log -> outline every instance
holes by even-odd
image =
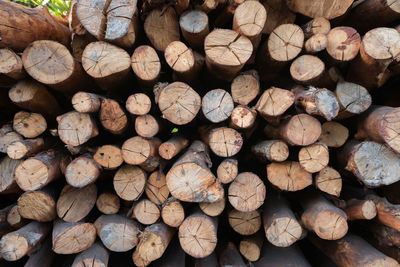
[[[291,91],[274,87],[272,87],[264,91],[264,92],[259,99],[255,106],[256,110],[260,113],[260,115],[267,119],[271,117],[276,117],[281,115],[290,108],[293,103],[294,103],[295,97]]]
[[[96,202],[97,196],[97,188],[95,184],[91,184],[81,188],[75,188],[67,184],[62,190],[58,199],[57,204],[57,213],[58,217],[67,222],[76,222],[80,221],[87,216],[94,206]]]
[[[347,221],[347,217],[344,211],[340,209],[335,206],[321,195],[315,192],[311,192],[300,201],[303,207],[304,211],[301,216],[301,220],[305,228],[316,233],[319,238],[327,240],[336,240],[341,238],[347,234],[348,228]]]
[[[259,142],[251,147],[251,150],[253,153],[260,161],[265,162],[269,161],[274,162],[282,162],[286,160],[288,158],[289,154],[289,149],[286,143],[280,140],[267,140]]]
[[[236,177],[238,173],[238,160],[237,160],[233,158],[228,158],[223,160],[220,164],[217,169],[217,178],[221,183],[226,184],[227,184],[233,181]]]
[[[339,266],[345,267],[346,266],[398,266],[398,262],[395,260],[378,251],[367,242],[363,239],[353,234],[350,234],[339,240],[331,241],[330,242],[316,238],[310,238],[313,244],[317,247],[333,261]],[[342,247],[346,247],[348,249],[343,250]]]
[[[205,117],[210,121],[214,123],[218,123],[223,121],[227,119],[231,116],[234,105],[232,98],[230,94],[224,90],[220,89],[215,89],[207,92],[202,99],[202,111]]]
[[[29,258],[26,262],[24,266],[25,267],[34,267],[38,266],[45,267],[51,267],[56,257],[56,255],[52,250],[51,243],[51,239],[49,238],[48,237],[45,241],[40,244],[30,253]]]
[[[7,217],[8,213],[10,213],[12,208],[17,205],[13,204],[12,204],[10,205],[5,207],[0,210],[0,223],[4,223],[7,222]]]
[[[371,200],[367,200],[351,199],[347,201],[344,210],[347,216],[348,220],[370,220],[374,218],[377,214],[377,209],[375,203]]]
[[[339,81],[336,86],[335,93],[338,102],[340,107],[338,118],[344,119],[352,116],[360,114],[367,110],[370,106],[372,101],[371,96],[367,90],[367,89],[360,85],[348,82],[343,81]]]
[[[240,254],[233,242],[228,242],[228,243],[221,248],[220,247],[219,256],[219,260],[220,266],[228,266],[243,267],[248,266],[244,263],[243,259]]]
[[[100,121],[103,127],[108,131],[113,134],[118,135],[122,134],[126,129],[128,125],[128,119],[126,114],[117,101],[110,99],[102,99],[100,109],[99,118],[100,116]]]
[[[328,44],[328,39],[326,35],[321,33],[311,36],[304,44],[305,51],[311,54],[315,54],[320,52],[326,49]]]
[[[294,22],[296,18],[296,14],[290,11],[285,2],[286,1],[272,0],[263,0],[261,2],[266,10],[267,14],[267,19],[264,26],[262,33],[266,34],[270,34],[274,29],[283,24],[289,24],[294,23]]]
[[[255,124],[257,113],[254,109],[241,105],[237,105],[232,111],[229,126],[236,129],[250,129]]]
[[[261,252],[261,256],[259,260],[253,264],[255,267],[270,266],[288,266],[307,267],[311,267],[310,263],[306,259],[299,248],[297,246],[293,246],[285,248],[278,247],[271,245],[265,245]]]
[[[306,39],[308,39],[317,34],[320,34],[327,35],[331,29],[331,26],[329,20],[324,17],[314,17],[316,18],[312,19],[303,25],[302,28],[303,31]]]
[[[311,55],[302,55],[292,62],[290,69],[290,74],[293,80],[298,83],[304,85],[310,85],[318,87],[324,87],[331,88],[333,83],[328,75],[325,68],[325,64],[322,60],[315,56]]]
[[[14,115],[13,123],[13,127],[14,131],[26,138],[35,138],[42,134],[47,128],[47,123],[45,119],[41,114],[37,113],[33,113],[22,111],[18,112]]]
[[[174,164],[168,172],[166,178],[167,184],[172,196],[182,201],[191,202],[214,202],[223,198],[224,191],[221,184],[210,171],[211,163],[206,145],[200,141],[194,141],[188,149]]]
[[[154,203],[151,201],[147,199],[143,199],[139,201],[134,203],[133,207],[132,218],[134,218],[139,222],[142,224],[147,225],[151,225],[155,223],[159,220],[160,216],[160,210],[158,206]]]
[[[103,145],[96,150],[96,152],[93,157],[94,161],[97,163],[101,166],[107,169],[114,169],[120,166],[123,162],[122,152],[120,148],[114,145]]]
[[[244,237],[240,242],[239,246],[239,250],[242,256],[246,259],[252,262],[256,261],[259,259],[264,239],[263,235],[260,233],[258,233],[253,236],[248,237]]]
[[[139,253],[135,252],[137,251],[135,250],[132,255],[132,259],[134,264],[135,264],[135,266],[141,267],[145,267],[149,265],[150,265],[151,262],[144,260],[146,259],[141,258]]]
[[[139,82],[145,86],[150,87],[154,85],[158,80],[160,73],[161,69],[161,65],[160,60],[156,52],[153,47],[146,45],[141,46],[137,47],[132,55],[131,60],[131,67]]]
[[[0,161],[0,194],[7,194],[16,193],[20,191],[19,187],[17,184],[14,176],[16,168],[20,165],[19,164],[23,162],[22,160],[16,160],[12,159],[7,156],[4,156]]]
[[[27,254],[45,238],[50,231],[50,225],[46,223],[35,222],[31,222],[20,229],[2,236],[0,243],[0,251],[2,258],[8,261],[16,261],[20,259]]]
[[[241,105],[247,105],[255,99],[259,92],[260,88],[259,76],[257,70],[250,70],[245,72],[241,73],[234,78],[231,84],[231,95],[234,102]]]
[[[71,100],[73,108],[78,112],[83,113],[92,113],[96,112],[100,109],[101,101],[102,97],[96,94],[81,91],[74,94]]]
[[[81,188],[85,186],[93,183],[97,180],[100,175],[101,171],[101,167],[93,158],[90,154],[85,154],[76,158],[67,165],[66,170],[64,174],[65,176],[66,182],[72,186],[77,188]]]
[[[311,18],[323,17],[329,20],[342,16],[351,6],[354,0],[343,0],[335,2],[330,1],[326,0],[316,2],[309,0],[304,1],[298,0],[286,0],[286,4],[288,5],[289,9],[295,12]]]
[[[125,82],[129,76],[131,67],[131,59],[128,53],[123,49],[111,44],[101,41],[93,42],[86,46],[82,54],[82,65],[87,74],[92,77],[103,90],[109,90],[117,88]],[[122,26],[119,24],[118,28]]]
[[[377,195],[370,194],[366,196],[367,201],[368,200],[372,200],[374,203],[376,207],[377,215],[377,220],[381,223],[398,231],[400,230],[400,228],[399,219],[397,214],[399,213],[400,205],[389,203],[386,198],[377,196]]]
[[[166,183],[166,177],[163,173],[159,171],[155,171],[150,175],[146,182],[145,193],[149,200],[158,205],[162,204],[166,201],[169,196],[169,190]]]
[[[58,135],[61,140],[66,144],[72,146],[79,146],[85,143],[90,139],[96,137],[99,133],[97,126],[93,118],[89,114],[85,113],[80,113],[75,111],[71,111],[57,117],[58,127]]]
[[[204,40],[206,36],[209,32],[209,28],[208,17],[206,13],[200,10],[193,9],[195,10],[190,10],[186,11],[180,16],[179,23],[183,38],[184,38],[191,48],[195,49],[199,49],[203,48]]]
[[[14,205],[9,211],[7,215],[7,223],[13,227],[13,228],[18,229],[27,224],[27,221],[22,218],[18,210],[18,205]]]
[[[40,40],[29,44],[22,54],[22,60],[27,73],[36,80],[58,91],[68,94],[72,94],[80,89],[90,88],[91,84],[82,67],[72,56],[67,47],[54,41],[46,40]]]
[[[91,247],[77,255],[74,260],[74,261],[71,266],[73,267],[100,266],[107,266],[108,264],[109,258],[109,254],[108,250],[104,248],[102,244],[99,242],[95,242]]]
[[[1,10],[0,31],[2,34],[0,47],[8,47],[18,52],[23,51],[31,42],[38,40],[54,40],[66,45],[68,45],[70,41],[70,32],[67,27],[57,22],[56,18],[50,15],[47,8],[43,7],[39,7],[34,9],[28,9],[20,5],[16,5],[5,1],[1,1]]]
[[[48,186],[47,187],[34,191],[25,192],[18,198],[17,205],[19,214],[22,218],[29,219],[41,222],[48,222],[52,221],[57,218],[56,207],[56,193],[54,189]]]
[[[157,9],[153,9],[146,17],[144,24],[144,30],[147,37],[151,43],[154,48],[159,51],[164,52],[166,48],[171,42],[175,41],[179,41],[180,37],[178,19],[175,10],[171,8],[166,7],[165,10]],[[160,27],[161,24],[164,27]]]
[[[114,189],[118,196],[124,200],[130,201],[137,200],[142,194],[145,188],[147,175],[142,169],[137,166],[125,165],[118,169],[118,170],[115,174],[113,181]]]
[[[158,138],[146,139],[139,136],[135,136],[125,141],[122,146],[122,157],[127,164],[140,165],[140,163],[142,167],[148,166],[149,167],[153,167],[153,170],[160,165],[159,164],[158,148],[162,142]]]
[[[207,216],[201,212],[197,211],[187,217],[179,227],[179,240],[182,248],[186,253],[195,258],[203,258],[210,255],[214,250],[216,246],[217,242],[217,230],[218,224],[216,218]]]
[[[111,214],[115,214],[119,211],[120,207],[120,201],[117,195],[113,194],[115,193],[103,192],[105,193],[100,194],[97,199],[96,202],[96,206],[98,210],[104,214],[108,215]]]
[[[216,29],[206,36],[204,43],[204,48],[206,56],[206,63],[208,71],[221,80],[231,81],[243,67],[250,58],[250,57],[253,52],[253,48],[250,40],[246,37],[232,30],[224,29]],[[219,56],[222,54],[226,55],[223,57]]]
[[[223,199],[211,203],[207,202],[201,202],[199,203],[199,207],[203,213],[209,216],[214,217],[219,216],[224,210],[226,205],[226,201],[224,197]]]
[[[174,75],[176,75],[177,79],[182,80],[189,82],[196,76],[194,65],[195,65],[195,59],[192,50],[187,47],[183,42],[177,41],[169,43],[164,52],[164,56],[166,61],[170,68],[174,71]]]
[[[131,95],[127,98],[126,105],[126,110],[130,113],[134,115],[145,115],[149,113],[151,108],[151,101],[149,97],[145,94],[141,93],[136,93]]]
[[[370,221],[372,222],[366,222],[359,225],[363,227],[364,227],[369,231],[371,232],[373,236],[378,242],[380,244],[396,248],[398,248],[400,244],[400,239],[399,232],[396,230],[392,228],[379,223],[374,223],[374,221]]]
[[[275,162],[271,163],[266,167],[268,180],[275,186],[281,190],[288,191],[298,191],[303,189],[312,184],[312,175],[308,172],[304,170],[298,162],[290,161],[276,163]]]
[[[265,235],[269,242],[275,246],[280,247],[288,247],[295,243],[301,236],[303,231],[301,225],[296,218],[289,206],[289,204],[284,198],[279,196],[275,191],[270,193],[264,205],[263,220],[263,224]]]
[[[180,246],[178,237],[175,234],[171,241],[161,258],[154,262],[154,266],[155,265],[162,267],[184,267],[185,265],[186,259],[186,255]]]
[[[159,155],[163,158],[167,160],[171,159],[181,152],[181,151],[187,147],[189,143],[188,139],[187,139],[182,136],[178,135],[175,135],[166,141],[161,144],[158,149]]]
[[[130,250],[135,247],[138,243],[139,239],[139,226],[137,222],[129,218],[125,217],[121,215],[113,214],[115,215],[102,215],[95,221],[94,225],[96,228],[97,234],[100,238],[104,246],[108,249],[114,252],[125,252]]]
[[[315,173],[320,171],[324,168],[326,167],[329,162],[329,152],[328,148],[325,144],[321,143],[315,143],[308,146],[302,147],[299,152],[298,156],[300,165],[303,169],[310,173]]]
[[[336,27],[330,30],[327,36],[327,43],[326,50],[327,52],[335,62],[347,62],[354,59],[358,54],[361,42],[360,35],[355,28],[344,26]]]
[[[12,142],[7,148],[7,154],[10,158],[15,159],[20,159],[28,157],[28,156],[32,156],[42,151],[46,146],[45,142],[44,144],[44,139],[40,137],[33,139],[26,139]]]
[[[208,13],[216,9],[219,4],[219,1],[211,0],[206,0],[202,2],[201,2],[195,5],[196,9],[199,9],[207,13]]]
[[[217,156],[224,157],[231,157],[237,154],[241,150],[243,143],[243,137],[234,129],[226,127],[215,128],[210,130],[208,134],[208,143],[211,149]]]
[[[329,121],[331,122],[326,122],[322,124],[322,131],[318,141],[323,143],[330,147],[336,148],[344,145],[349,136],[349,131],[346,127],[339,123],[334,121]]]
[[[155,98],[158,103],[159,108],[163,115],[162,117],[177,125],[183,125],[188,123],[192,121],[196,116],[200,108],[201,103],[201,99],[197,92],[193,90],[190,86],[185,83],[181,82],[174,82],[161,89],[158,93],[158,97]]]
[[[65,222],[58,218],[54,223],[52,235],[52,248],[55,253],[60,254],[73,254],[81,252],[87,249],[92,246],[95,241],[96,237],[96,229],[92,223],[78,222]]]
[[[334,196],[339,197],[341,192],[342,186],[342,179],[340,173],[336,170],[330,167],[324,167],[324,168],[320,170],[318,174],[315,177],[315,184],[316,188],[323,192],[327,193]]]
[[[370,141],[358,142],[353,140],[345,145],[342,150],[340,156],[343,165],[345,165],[345,169],[353,173],[361,183],[370,188],[378,187],[384,185],[388,185],[396,182],[400,180],[398,174],[400,170],[400,160],[396,154],[389,148],[387,146]]]
[[[218,259],[215,252],[212,252],[209,256],[202,258],[194,258],[194,266],[197,267],[216,267],[220,266],[218,262]]]
[[[159,131],[160,130],[160,126],[158,122],[152,115],[148,114],[144,115],[141,115],[135,118],[135,130],[138,135],[145,138],[151,138],[155,136]]]
[[[6,153],[8,147],[12,142],[22,140],[24,139],[20,134],[14,131],[11,125],[12,124],[4,124],[0,129],[0,152],[2,153]]]
[[[179,227],[184,220],[185,218],[185,211],[180,201],[172,197],[170,197],[162,204],[161,213],[161,217],[164,223],[171,227]]]
[[[0,73],[15,80],[19,80],[23,79],[27,76],[25,71],[23,68],[22,60],[21,60],[20,56],[15,53],[12,49],[7,48],[3,48],[1,49],[0,50]]]
[[[248,212],[243,212],[233,209],[229,212],[228,217],[228,221],[233,230],[241,235],[247,236],[255,234],[261,227],[261,219],[260,212],[257,210],[252,211]]]

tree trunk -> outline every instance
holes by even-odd
[[[51,267],[56,257],[56,255],[52,250],[50,237],[43,242],[36,247],[35,246],[35,251],[31,252],[28,259],[25,264],[24,267],[35,267],[39,266],[44,267]]]

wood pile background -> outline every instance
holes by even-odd
[[[400,5],[400,0],[260,0],[75,0],[68,18],[55,18],[43,7],[31,9],[11,2],[0,1],[0,266],[198,266],[400,266]]]

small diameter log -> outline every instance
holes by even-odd
[[[105,249],[101,242],[95,242],[91,247],[77,255],[74,260],[74,261],[71,266],[72,267],[84,267],[89,266],[96,267],[94,266],[104,267],[108,265],[109,255],[109,250]]]
[[[377,209],[375,203],[371,200],[367,200],[351,199],[347,201],[344,210],[348,218],[348,220],[370,220],[374,218],[377,214]]]
[[[321,195],[317,193],[312,192],[311,194],[307,194],[301,201],[304,211],[301,216],[301,220],[305,228],[316,233],[321,239],[330,240],[336,240],[341,238],[347,234],[348,228],[347,221],[347,217],[344,211],[340,209],[335,206]]]
[[[164,174],[165,173],[161,173],[158,171],[154,171],[149,177],[146,182],[145,192],[147,197],[149,198],[149,200],[158,205],[160,205],[164,203],[167,199],[169,195],[169,190],[166,183],[166,178]]]
[[[373,221],[369,222],[368,222],[360,224],[360,226],[364,227],[370,232],[380,245],[384,245],[397,248],[397,250],[400,245],[400,232],[392,228],[379,223],[376,223]]]
[[[298,162],[288,161],[287,162],[277,163],[272,163],[266,166],[267,172],[267,177],[270,182],[281,190],[288,191],[298,191],[303,189],[312,184],[312,175],[308,172],[304,170]]]
[[[35,222],[33,221],[16,231],[9,233],[1,237],[0,244],[0,251],[2,258],[8,261],[14,261],[18,260],[29,253],[29,252],[45,238],[50,231],[50,225],[46,223]]]
[[[134,115],[145,115],[150,112],[151,106],[151,101],[149,97],[145,94],[141,93],[136,93],[129,96],[126,102],[126,110],[130,113]]]
[[[194,141],[188,149],[174,164],[168,172],[166,178],[168,187],[172,196],[182,201],[191,202],[214,202],[223,198],[224,192],[222,185],[215,177],[209,168],[211,167],[211,161],[209,157],[207,146],[200,141]]]
[[[182,248],[186,253],[195,258],[203,258],[210,255],[214,250],[217,244],[217,231],[218,223],[216,218],[207,216],[201,212],[196,212],[191,215],[187,217],[179,227],[179,238],[180,244]]]
[[[262,33],[267,34],[269,34],[276,28],[280,25],[294,23],[296,16],[296,14],[290,11],[285,2],[286,1],[274,0],[263,0],[261,2],[266,10],[267,14],[267,19],[264,26]]]
[[[243,143],[243,139],[239,132],[234,129],[226,127],[221,127],[219,128],[215,128],[211,130],[208,134],[208,143],[212,151],[217,155],[221,157],[230,157],[235,155],[239,152],[242,147]]]
[[[20,191],[20,190],[15,180],[14,174],[16,169],[19,165],[19,164],[23,162],[22,160],[16,160],[12,159],[7,156],[4,156],[0,161],[0,194],[7,194],[16,193]]]
[[[51,267],[56,257],[56,254],[52,251],[51,242],[51,238],[49,237],[35,248],[34,251],[30,252],[29,254],[29,258],[26,262],[24,266],[25,267],[34,267],[38,266],[45,267]]]
[[[389,267],[394,266],[398,266],[398,262],[392,258],[387,256],[376,249],[365,240],[353,234],[350,234],[339,240],[331,241],[327,241],[316,238],[310,238],[313,244],[317,247],[333,261],[339,266],[387,266]],[[345,247],[347,249],[342,249]]]
[[[96,229],[92,223],[78,222],[65,222],[58,218],[54,223],[52,235],[52,248],[55,253],[60,254],[73,254],[81,252],[87,249],[95,242],[96,236]]]
[[[209,28],[208,17],[206,13],[200,10],[193,9],[195,10],[189,10],[185,12],[180,16],[179,23],[180,27],[183,37],[190,47],[194,49],[199,49],[203,48],[204,40],[206,36],[209,32]]]
[[[251,150],[257,158],[263,162],[271,161],[274,162],[280,162],[284,161],[288,158],[289,154],[289,149],[286,143],[280,140],[265,140],[267,141],[262,141],[256,144],[251,147]]]
[[[71,100],[73,108],[78,112],[83,113],[92,113],[96,112],[100,109],[101,101],[102,97],[98,95],[90,93],[84,92],[76,92],[78,93],[74,94]]]
[[[218,7],[219,3],[219,1],[211,0],[204,0],[206,1],[199,2],[199,3],[195,5],[196,9],[202,10],[203,11],[207,13],[208,13],[214,10]]]
[[[135,221],[129,218],[119,215],[116,214],[112,215],[102,215],[95,221],[94,225],[96,228],[97,234],[100,238],[105,247],[112,251],[117,252],[125,252],[130,250],[136,246],[139,240],[139,224]]]
[[[311,20],[302,26],[302,29],[304,33],[306,39],[310,38],[314,35],[319,34],[327,35],[330,31],[331,27],[329,20],[323,17],[315,17],[315,18]]]
[[[340,147],[344,145],[349,136],[349,131],[346,127],[339,123],[334,121],[329,121],[331,122],[326,122],[322,124],[322,131],[318,141],[323,143],[327,145],[329,147],[333,147],[335,148]]]
[[[47,128],[47,123],[45,119],[41,114],[22,111],[20,111],[14,115],[13,124],[13,129],[18,133],[26,138],[35,138],[42,134]]]
[[[150,225],[156,223],[160,217],[160,210],[158,206],[154,203],[151,201],[147,199],[143,199],[139,201],[134,203],[133,207],[132,218],[134,218],[139,222],[142,224],[146,225]]]
[[[234,181],[230,185],[228,191],[228,198],[231,205],[236,209],[240,211],[245,212],[253,211],[259,208],[264,202],[266,194],[266,189],[264,184],[262,180],[258,176],[253,173],[249,172],[243,172],[238,174]]]
[[[220,266],[230,266],[241,267],[245,267],[247,266],[244,261],[236,247],[234,243],[230,242],[229,242],[219,250],[219,262]]]
[[[101,166],[108,169],[114,169],[118,167],[123,163],[123,159],[121,149],[116,146],[112,145],[104,145],[100,147],[99,147],[93,157],[94,161],[100,165]]]
[[[126,129],[128,125],[128,119],[124,111],[118,103],[117,101],[110,99],[102,99],[101,103],[99,116],[102,126],[108,131],[113,134],[118,135],[122,134]]]
[[[232,110],[230,122],[229,126],[236,129],[248,129],[252,127],[255,124],[257,113],[255,110],[243,105],[238,105]]]
[[[290,72],[292,79],[296,82],[300,84],[307,85],[311,85],[319,87],[329,87],[332,83],[325,69],[325,64],[322,60],[315,56],[311,55],[302,55],[292,62],[290,68]]]
[[[122,146],[122,156],[124,160],[127,164],[149,166],[158,167],[159,163],[158,150],[158,146],[159,148],[161,142],[158,138],[146,139],[139,136],[135,136],[125,141]]]
[[[248,105],[251,101],[255,99],[258,94],[260,89],[260,85],[258,73],[256,70],[250,70],[239,74],[239,75],[234,78],[231,84],[231,95],[234,102],[243,105]]]
[[[163,115],[162,117],[177,125],[182,125],[186,124],[190,122],[195,118],[197,114],[200,109],[201,103],[201,99],[198,93],[185,83],[181,82],[174,82],[161,89],[158,93],[158,97],[155,99],[158,104],[159,108]]]
[[[217,169],[217,178],[221,183],[226,184],[227,184],[233,181],[236,177],[238,173],[238,160],[232,158],[228,158],[223,160],[220,164]]]
[[[24,67],[28,74],[38,81],[49,86],[55,90],[70,94],[74,93],[79,89],[83,89],[90,85],[90,82],[86,76],[80,63],[75,60],[65,46],[54,41],[46,40],[39,41],[36,41],[27,46],[22,55],[22,59]]]
[[[27,76],[25,71],[23,68],[23,64],[21,59],[19,55],[18,55],[12,50],[8,48],[4,48],[0,49],[0,73],[11,78],[16,80],[20,80],[26,77]]]
[[[319,33],[321,34],[316,34],[312,36],[306,41],[304,45],[305,51],[311,54],[315,54],[322,51],[326,48],[327,48],[328,40],[327,36],[324,34]]]
[[[138,135],[143,137],[146,138],[151,138],[155,136],[159,131],[160,127],[158,122],[152,115],[148,114],[144,115],[141,115],[135,118],[135,130]]]
[[[146,183],[146,173],[142,169],[137,166],[125,165],[118,169],[118,170],[115,174],[113,181],[114,189],[118,196],[123,199],[129,201],[137,200],[142,194],[144,190]]]
[[[342,26],[340,27],[336,27],[330,30],[327,36],[327,43],[326,50],[329,55],[337,62],[347,62],[355,58],[358,54],[361,42],[360,36],[356,29],[349,27]]]
[[[149,226],[144,229],[144,230],[140,235],[140,239],[137,245],[136,249],[136,253],[138,253],[140,258],[150,262],[159,259],[164,253],[172,239],[175,233],[175,229],[170,227],[163,223],[156,223]]]
[[[166,7],[166,10],[157,9],[153,9],[147,16],[144,22],[144,30],[148,39],[149,39],[152,45],[155,49],[159,51],[164,52],[166,48],[171,42],[175,41],[179,41],[180,37],[178,19],[174,8]],[[160,27],[161,24],[164,27]]]
[[[131,59],[128,53],[123,49],[111,44],[100,41],[98,42],[93,42],[87,45],[84,50],[82,56],[82,65],[87,74],[95,79],[100,88],[107,90],[118,87],[120,85],[126,80],[130,72],[131,64]]]
[[[319,121],[313,117],[309,115],[305,114],[299,114],[291,117],[282,122],[278,127],[274,127],[270,125],[268,125],[264,128],[264,132],[267,137],[277,139],[282,139],[290,145],[295,145],[304,146],[309,145],[315,142],[319,137],[321,133],[321,125]]]
[[[299,240],[301,236],[303,231],[301,226],[290,208],[288,203],[283,197],[279,197],[276,192],[271,192],[268,197],[264,205],[263,220],[263,224],[266,237],[270,243],[276,246],[281,247],[286,247],[290,246],[298,240]]]
[[[97,136],[99,133],[97,126],[93,118],[89,114],[85,113],[81,113],[74,111],[72,111],[57,117],[58,127],[58,136],[65,144],[73,146],[79,146],[85,143],[90,139]]]
[[[87,216],[94,206],[96,202],[97,194],[97,188],[95,184],[91,184],[81,188],[75,188],[69,185],[66,185],[61,192],[59,198],[57,202],[57,216],[67,222],[77,222],[81,220]]]
[[[294,246],[283,248],[274,246],[270,244],[266,244],[261,252],[260,259],[256,262],[254,264],[255,267],[272,266],[289,266],[306,267],[310,267],[313,265],[310,265],[298,247],[294,245]]]
[[[330,167],[325,167],[316,175],[315,180],[315,184],[316,188],[323,192],[327,193],[334,196],[339,197],[341,192],[342,186],[342,179],[340,173],[334,169]]]
[[[210,203],[208,202],[203,202],[199,203],[199,206],[202,212],[209,216],[215,217],[216,216],[220,215],[224,210],[226,205],[226,201],[224,197],[223,199],[220,200],[215,202]]]
[[[348,82],[343,81],[339,81],[336,86],[335,94],[340,107],[339,115],[338,118],[347,118],[355,115],[360,114],[367,110],[370,106],[372,101],[371,96],[367,90],[363,86],[356,84]]]
[[[400,170],[400,160],[396,154],[389,148],[383,144],[379,144],[371,141],[360,142],[352,141],[346,144],[340,154],[340,158],[345,161],[345,169],[353,173],[359,181],[363,183],[368,187],[373,188],[394,183],[400,180],[400,178],[398,174]]]
[[[214,123],[218,123],[223,121],[227,119],[231,116],[234,105],[232,98],[230,94],[224,90],[220,89],[215,89],[207,92],[202,99],[202,111],[205,117],[210,121]]]
[[[184,220],[185,218],[185,211],[180,201],[172,197],[171,197],[165,201],[162,205],[161,212],[161,217],[164,223],[172,227],[179,227]]]
[[[15,180],[18,185],[22,190],[27,191],[36,190],[42,188],[49,183],[54,180],[60,177],[61,173],[61,166],[63,162],[64,158],[64,154],[60,151],[50,149],[27,159],[20,163],[15,170],[14,174]]]
[[[249,39],[232,30],[224,29],[216,29],[206,36],[204,43],[204,47],[206,56],[206,64],[209,72],[214,74],[218,78],[227,81],[231,81],[243,67],[245,63],[249,60],[251,55],[253,52],[253,47]],[[221,57],[221,53],[226,56]]]
[[[395,58],[400,52],[400,34],[395,29],[389,28],[377,28],[371,30],[365,34],[362,40],[360,48],[360,54],[352,63],[348,72],[348,80],[361,85],[368,89],[380,87],[388,80],[392,73],[388,70],[388,66],[396,60]],[[384,40],[385,46],[381,45]]]
[[[248,237],[244,237],[240,242],[239,246],[239,250],[242,256],[246,259],[253,262],[258,260],[260,256],[264,239],[264,237],[261,232],[252,236]]]
[[[18,212],[22,218],[29,219],[41,222],[49,222],[55,219],[57,215],[56,210],[56,193],[53,188],[46,187],[39,190],[33,191],[29,191],[22,194],[18,199],[17,204],[18,208]]]
[[[65,173],[65,178],[67,183],[74,187],[80,188],[95,182],[99,176],[101,171],[101,166],[94,160],[90,154],[85,154],[76,158],[67,165]]]
[[[174,73],[179,80],[183,80],[188,82],[192,80],[196,75],[195,69],[194,67],[195,63],[195,59],[192,50],[187,47],[183,42],[177,41],[169,43],[164,52],[164,56],[166,61],[169,66],[174,72]]]
[[[18,205],[14,205],[9,211],[7,215],[7,220],[8,224],[12,226],[13,228],[18,229],[28,223],[21,217],[21,216],[18,210]]]
[[[38,138],[32,139],[26,139],[12,142],[7,148],[7,154],[10,158],[15,159],[21,159],[38,153],[44,149],[45,147],[45,143],[43,139],[44,138],[39,137]]]
[[[10,144],[15,141],[23,140],[24,139],[19,133],[15,132],[10,124],[4,124],[0,129],[0,152],[3,153],[7,153],[7,149]]]
[[[344,0],[337,2],[333,2],[326,0],[320,1],[316,3],[310,0],[286,0],[286,4],[288,5],[289,9],[295,12],[311,18],[323,17],[329,20],[342,16],[351,6],[354,0]]]
[[[10,205],[5,207],[0,210],[0,223],[5,223],[7,220],[7,216],[10,211],[11,213],[11,209],[15,206],[18,206],[14,204],[12,204]]]
[[[136,48],[131,58],[131,67],[139,82],[145,86],[149,87],[154,85],[157,81],[159,77],[161,69],[161,63],[156,51],[151,46],[143,45]]]
[[[255,109],[265,118],[276,117],[281,115],[294,103],[295,97],[291,91],[274,87],[271,87],[264,92],[259,99],[256,105],[255,104]]]
[[[310,173],[315,173],[320,171],[324,168],[326,167],[329,162],[329,152],[328,148],[325,144],[321,143],[317,143],[304,147],[301,148],[298,155],[300,166],[305,170]]]
[[[118,196],[113,193],[110,193],[106,192],[101,194],[100,194],[98,198],[97,197],[96,205],[97,209],[104,214],[108,215],[111,214],[115,214],[119,211],[120,207],[120,201],[118,197]]]
[[[372,200],[374,203],[376,207],[377,213],[377,220],[382,224],[397,230],[398,231],[400,231],[400,220],[398,215],[400,210],[400,205],[389,203],[386,198],[371,194],[366,196],[367,201],[368,200]]]
[[[257,210],[249,212],[242,212],[234,209],[229,212],[228,217],[228,221],[233,230],[241,235],[245,235],[246,236],[255,234],[261,227],[261,219],[260,212]]]
[[[172,159],[174,157],[178,154],[184,149],[188,146],[189,142],[187,139],[182,136],[176,135],[174,135],[174,136],[160,145],[158,151],[160,156],[165,159],[168,160]]]

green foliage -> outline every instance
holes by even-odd
[[[171,132],[172,133],[177,133],[178,132],[178,128],[173,128]]]
[[[72,1],[73,0],[10,0],[13,2],[27,6],[32,8],[41,5],[43,5],[47,7],[50,13],[56,16],[61,17],[66,16],[69,12],[71,7]]]

